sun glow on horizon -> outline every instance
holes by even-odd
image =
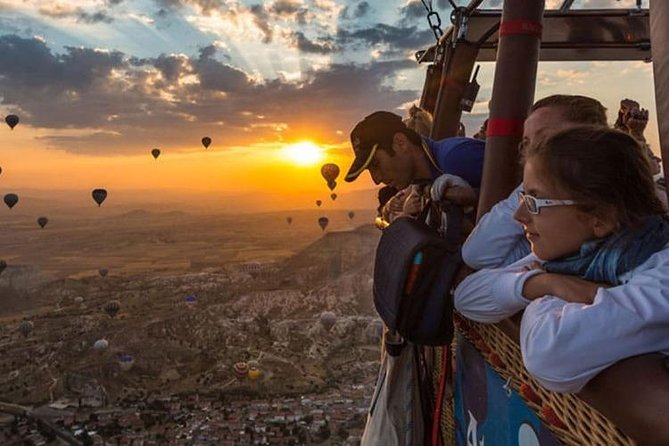
[[[323,160],[324,154],[322,149],[311,141],[304,141],[285,146],[282,150],[282,154],[286,159],[299,166],[312,166],[317,164]]]

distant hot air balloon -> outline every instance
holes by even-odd
[[[0,166],[0,175],[2,173],[2,169]]]
[[[262,375],[262,372],[258,365],[255,366],[249,365],[248,376],[251,381],[255,381],[259,379]]]
[[[48,218],[46,217],[39,217],[37,220],[37,222],[41,228],[44,228],[48,222]]]
[[[322,200],[316,200],[316,204],[319,208],[321,206],[322,202]]]
[[[104,202],[107,196],[107,191],[104,189],[100,188],[98,189],[94,189],[91,194],[94,200],[98,205],[99,206]]]
[[[293,217],[287,217],[286,220],[289,225],[292,224],[293,219],[291,218]]]
[[[28,336],[29,333],[33,330],[34,326],[32,322],[27,320],[23,320],[19,325],[18,330],[24,338]]]
[[[330,197],[333,201],[336,200],[337,196],[337,194],[333,192],[334,193],[331,193]]]
[[[17,195],[13,193],[9,193],[4,196],[4,201],[7,206],[11,209],[18,203],[19,199],[18,195]]]
[[[196,296],[192,295],[189,295],[184,298],[184,301],[188,307],[193,307],[197,304],[197,300]]]
[[[336,179],[340,171],[339,167],[335,164],[331,163],[326,163],[321,168],[321,174],[327,182],[329,188],[332,190],[336,187]]]
[[[155,148],[151,150],[151,153],[155,160],[156,159],[160,156],[161,151],[157,148]]]
[[[81,296],[76,296],[74,299],[74,303],[77,304],[82,304],[84,302],[84,298]]]
[[[320,317],[320,321],[321,325],[325,328],[325,330],[329,332],[335,324],[337,319],[336,316],[333,312],[327,311],[325,311],[321,313]]]
[[[134,359],[131,355],[127,354],[119,354],[117,357],[120,368],[123,371],[128,371],[133,367],[134,363]]]
[[[8,266],[5,260],[0,260],[0,274],[2,274],[2,273],[7,267]]]
[[[206,150],[210,145],[212,141],[213,140],[209,137],[205,136],[206,137],[203,137],[201,141],[203,146],[204,146]]]
[[[105,339],[100,339],[94,342],[93,349],[94,350],[98,352],[102,352],[105,351],[108,347],[109,346],[109,342]]]
[[[117,300],[112,300],[104,305],[103,310],[112,318],[114,318],[120,310],[121,306],[120,302]]]
[[[8,126],[13,130],[13,129],[19,122],[19,117],[16,115],[12,114],[5,116],[5,121]]]
[[[355,216],[355,212],[353,211],[349,211],[348,214],[347,213],[349,219],[352,220]]]
[[[321,217],[318,219],[318,223],[322,230],[325,230],[329,222],[329,219],[326,217]]]
[[[100,268],[98,271],[99,275],[104,278],[105,277],[107,276],[109,271],[108,270],[107,268]]]
[[[243,361],[238,362],[233,365],[233,370],[237,378],[240,380],[244,379],[247,375],[249,370],[249,367],[247,363]]]

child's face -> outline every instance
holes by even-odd
[[[544,207],[540,209],[538,214],[531,214],[522,202],[513,217],[522,224],[526,236],[531,245],[532,252],[541,259],[547,261],[563,257],[577,252],[583,243],[598,236],[596,229],[597,219],[576,206],[562,206]],[[523,183],[524,192],[537,198],[557,200],[575,200],[571,196],[555,187],[549,179],[549,174],[543,170],[539,164],[531,158],[525,163]]]

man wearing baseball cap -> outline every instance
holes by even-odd
[[[404,124],[401,117],[393,113],[385,111],[377,111],[366,117],[353,128],[350,136],[355,158],[345,177],[346,182],[353,182],[364,170],[368,169],[375,184],[383,183],[401,190],[411,184],[434,180],[442,174],[450,174],[462,178],[474,188],[480,188],[485,142],[470,138],[462,137],[447,138],[439,141],[423,138]]]

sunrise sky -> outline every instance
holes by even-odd
[[[308,196],[327,187],[318,170],[323,162],[336,162],[345,171],[351,160],[347,133],[360,118],[379,108],[402,114],[420,97],[425,69],[413,62],[412,54],[434,42],[420,0],[278,0],[266,2],[239,0],[0,0],[0,115],[16,113],[22,122],[12,131],[0,125],[0,193],[30,189],[87,189],[98,187],[121,190],[142,189],[235,192],[264,189]],[[599,98],[609,108],[609,121],[615,120],[619,100],[626,96],[638,100],[652,114],[647,136],[655,151],[659,151],[650,63],[606,63],[541,63],[536,98],[555,93],[581,93]],[[483,63],[478,83],[483,84],[473,113],[463,118],[470,136],[487,115],[494,65]],[[576,0],[575,7],[633,7],[634,1]],[[338,190],[340,194],[373,187],[366,174],[356,184],[346,184],[340,176]],[[446,23],[451,10],[446,0],[432,2]],[[206,151],[199,142],[206,135],[214,141]],[[154,147],[163,151],[156,161],[149,153]],[[502,1],[487,1],[488,6],[499,6]],[[549,8],[562,2],[548,0]]]

